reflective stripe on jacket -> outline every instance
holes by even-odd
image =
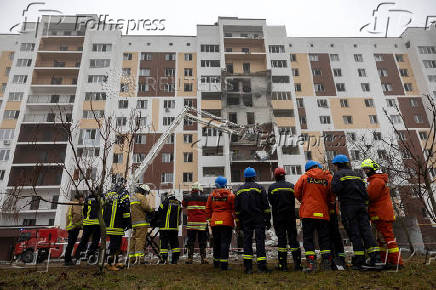
[[[149,222],[147,220],[147,212],[151,212],[152,208],[149,201],[146,196],[143,195],[139,193],[133,193],[130,199],[130,206],[132,222],[132,226],[133,228],[141,226],[149,226]]]
[[[181,203],[173,196],[165,199],[159,207],[158,211],[159,219],[159,230],[177,230],[180,224],[181,210]]]
[[[187,214],[187,224],[186,229],[191,230],[206,230],[207,226],[207,221],[208,217],[207,215],[206,208],[207,196],[202,194],[198,194],[198,192],[194,192],[184,197],[183,202],[183,206],[186,210]]]
[[[82,225],[82,221],[81,206],[78,200],[73,200],[72,203],[76,203],[78,205],[70,205],[66,215],[66,230],[68,231],[81,226]]]
[[[295,207],[294,184],[290,183],[285,180],[281,180],[272,184],[268,189],[268,199],[271,205],[272,211],[273,222],[276,224],[285,221],[295,219]]]
[[[371,220],[375,220],[394,221],[395,219],[392,201],[391,199],[389,187],[387,186],[388,174],[376,173],[372,175],[366,180],[369,182],[367,189],[369,197],[369,205],[368,210]]]
[[[93,225],[99,225],[98,214],[98,200],[92,194],[85,199],[82,212],[84,218],[83,220],[83,224],[84,226]]]
[[[209,195],[206,207],[207,211],[208,217],[210,217],[210,223],[211,227],[218,226],[234,226],[235,208],[235,195],[228,189],[216,189]]]
[[[105,203],[104,210],[103,214],[106,227],[106,234],[111,235],[124,235],[124,229],[131,225],[130,208],[129,193],[126,191],[119,193],[112,191],[106,194],[105,199]]]
[[[271,216],[271,212],[267,198],[266,190],[260,185],[254,182],[247,182],[240,186],[236,193],[235,202],[235,208],[236,214],[242,226],[247,225],[264,225],[270,221]]]

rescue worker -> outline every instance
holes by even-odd
[[[206,248],[208,236],[207,218],[208,220],[206,209],[207,196],[202,194],[202,188],[197,181],[192,186],[191,194],[184,197],[183,202],[183,206],[186,210],[187,216],[187,227],[186,225],[188,239],[187,243],[188,253],[188,258],[185,264],[193,264],[193,258],[195,242],[198,236],[198,243],[200,248],[201,264],[207,264],[206,257]]]
[[[76,193],[71,203],[73,204],[69,206],[66,217],[66,229],[68,233],[68,242],[65,253],[65,258],[64,262],[65,266],[71,266],[75,264],[72,260],[72,252],[82,226],[81,203],[83,203],[83,195]]]
[[[333,158],[332,162],[336,170],[332,182],[332,190],[338,197],[340,204],[342,222],[353,245],[354,255],[352,259],[353,269],[361,269],[365,270],[370,269],[382,269],[383,265],[380,258],[379,249],[371,231],[367,207],[368,201],[368,194],[366,189],[364,180],[355,174],[349,165],[349,160],[347,156],[343,155],[337,155]],[[369,264],[366,263],[365,254],[365,249],[370,258]]]
[[[286,181],[285,177],[286,173],[283,167],[279,167],[274,170],[274,174],[276,182],[271,185],[268,190],[268,199],[272,209],[272,214],[274,229],[278,238],[278,269],[282,271],[288,271],[287,262],[288,243],[289,243],[294,262],[294,269],[297,271],[302,270],[301,263],[301,251],[299,243],[297,241],[297,235],[295,209],[294,185]]]
[[[295,196],[300,202],[299,216],[302,222],[303,236],[303,242],[307,263],[307,272],[312,272],[316,270],[316,257],[314,239],[314,233],[317,232],[318,236],[318,242],[322,259],[321,264],[322,270],[327,270],[331,269],[332,262],[330,246],[329,231],[329,208],[333,206],[334,202],[334,196],[331,191],[331,185],[332,175],[321,169],[321,165],[317,161],[310,160],[305,163],[305,173],[300,177],[295,186]]]
[[[78,260],[80,259],[81,252],[86,249],[90,238],[92,237],[92,242],[89,250],[86,255],[88,257],[95,255],[99,247],[100,235],[101,237],[99,218],[98,220],[98,215],[99,201],[97,196],[92,192],[85,198],[82,210],[83,220],[83,234],[80,242],[76,250],[75,259]]]
[[[130,239],[129,254],[129,263],[135,264],[140,262],[143,263],[146,262],[143,260],[145,255],[144,251],[146,243],[146,239],[149,223],[147,219],[148,214],[153,210],[151,205],[146,195],[150,193],[150,187],[146,184],[139,184],[136,188],[135,193],[132,194],[130,198],[130,205],[132,224],[132,231]]]
[[[159,218],[160,222],[159,229],[160,244],[161,264],[167,264],[168,262],[169,246],[171,249],[172,253],[172,257],[171,264],[177,264],[179,259],[180,253],[179,243],[178,236],[178,228],[180,224],[182,210],[181,209],[181,204],[176,198],[173,192],[170,192],[167,197],[160,205],[158,211]]]
[[[367,176],[368,185],[367,189],[369,197],[369,214],[371,222],[375,225],[377,233],[382,236],[383,240],[379,239],[378,242],[381,249],[380,253],[382,261],[387,261],[387,268],[398,267],[403,267],[403,263],[402,259],[399,255],[399,248],[393,232],[393,224],[395,217],[389,188],[387,185],[388,179],[388,175],[384,173],[376,172],[380,169],[380,165],[371,159],[367,159],[362,162],[361,167],[365,172]],[[386,257],[386,247],[387,249],[387,260]]]
[[[227,179],[219,175],[215,180],[216,189],[209,195],[206,207],[208,216],[210,219],[210,224],[212,228],[213,240],[213,250],[214,264],[215,268],[221,267],[221,270],[228,270],[228,261],[230,244],[232,239],[232,231],[234,224],[234,220],[235,214],[234,210],[235,202],[235,196],[232,191],[226,188],[227,183]]]
[[[118,256],[120,252],[122,240],[125,231],[131,228],[130,204],[128,191],[124,187],[125,179],[120,179],[115,186],[113,190],[107,193],[105,197],[105,203],[103,215],[106,227],[106,234],[109,238],[109,257],[107,267],[108,270],[117,271],[125,266],[123,263],[118,263]]]
[[[265,247],[265,229],[270,229],[271,225],[271,212],[267,198],[267,194],[264,188],[255,182],[256,174],[255,169],[249,167],[244,170],[245,183],[239,187],[236,194],[235,201],[235,208],[237,219],[243,232],[244,238],[244,254],[243,254],[245,273],[249,274],[253,273],[252,267],[253,251],[252,245],[253,237],[253,233],[255,233],[256,251],[258,271],[263,272],[271,272],[267,267],[267,263]]]

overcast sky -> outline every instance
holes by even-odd
[[[158,34],[185,35],[196,35],[196,24],[212,24],[216,21],[218,16],[233,16],[243,18],[266,18],[268,25],[285,25],[289,36],[371,36],[367,31],[373,28],[374,23],[373,12],[382,1],[376,0],[273,0],[266,1],[254,0],[220,0],[210,1],[188,0],[181,1],[157,0],[125,0],[121,1],[105,0],[0,0],[0,33],[9,33],[9,28],[23,19],[22,14],[24,8],[31,2],[44,2],[46,5],[34,6],[34,11],[28,13],[30,21],[38,16],[37,9],[56,9],[61,11],[65,14],[106,14],[115,19],[121,18],[128,19],[165,19],[165,29]],[[426,16],[435,16],[432,21],[436,21],[436,0],[386,0],[396,5],[384,5],[378,13],[378,24],[377,31],[385,31],[380,27],[385,27],[385,20],[390,16],[389,36],[398,36],[404,29],[407,22],[411,19],[409,26],[425,26]],[[408,12],[386,12],[390,9],[402,9]],[[368,23],[372,23],[360,33],[360,28]],[[146,31],[139,31],[139,34],[154,34]],[[384,33],[376,35],[383,37]]]

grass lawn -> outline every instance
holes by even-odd
[[[224,272],[214,269],[212,265],[187,265],[183,264],[175,265],[140,265],[116,272],[106,272],[102,275],[98,274],[95,266],[57,267],[50,268],[48,273],[38,272],[34,269],[0,269],[0,289],[48,289],[82,289],[86,288],[97,289],[119,288],[130,289],[156,288],[199,289],[247,289],[274,288],[281,289],[285,288],[292,289],[425,289],[436,289],[436,262],[431,265],[424,265],[422,260],[411,262],[407,263],[406,268],[396,273],[390,272],[384,272],[332,271],[309,274],[298,272],[290,272],[286,273],[274,271],[270,274],[262,274],[244,275],[240,264],[233,264],[230,271]],[[43,265],[38,269],[43,271]],[[268,267],[273,268],[272,263]]]

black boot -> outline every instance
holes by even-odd
[[[161,261],[160,259],[159,264],[168,264],[168,254],[161,254]]]
[[[175,252],[177,253],[172,253],[172,257],[171,264],[177,264],[179,259],[180,253],[181,252]]]
[[[244,259],[244,270],[245,274],[251,274],[253,273],[252,260],[250,259]]]
[[[220,268],[220,259],[216,258],[214,258],[214,268],[218,268],[216,269]]]
[[[205,247],[201,247],[200,249],[201,263],[202,264],[208,264],[208,263],[206,259],[206,249]]]
[[[262,262],[258,263],[258,271],[262,273],[271,273],[271,270],[267,268],[267,264],[266,261],[260,261]]]
[[[323,254],[321,263],[320,268],[323,271],[328,271],[332,269],[333,261],[332,263],[332,258],[330,254]]]
[[[193,262],[194,246],[192,245],[188,245],[187,250],[188,248],[188,258],[186,262],[184,263],[188,264],[192,264]]]
[[[297,250],[292,252],[293,259],[294,263],[294,270],[297,271],[302,271],[303,268],[301,264],[301,249],[299,249]]]
[[[228,262],[221,262],[220,265],[221,266],[221,270],[224,270],[225,271],[229,270],[228,266]]]
[[[362,267],[365,262],[365,257],[362,255],[356,255],[352,257],[352,269],[355,270],[360,270],[364,269]]]
[[[380,255],[378,251],[368,254],[370,258],[369,263],[365,263],[362,265],[362,269],[367,270],[383,270],[385,267],[384,263],[381,260]]]
[[[288,271],[287,262],[287,252],[278,252],[278,265],[277,270],[282,271]]]

